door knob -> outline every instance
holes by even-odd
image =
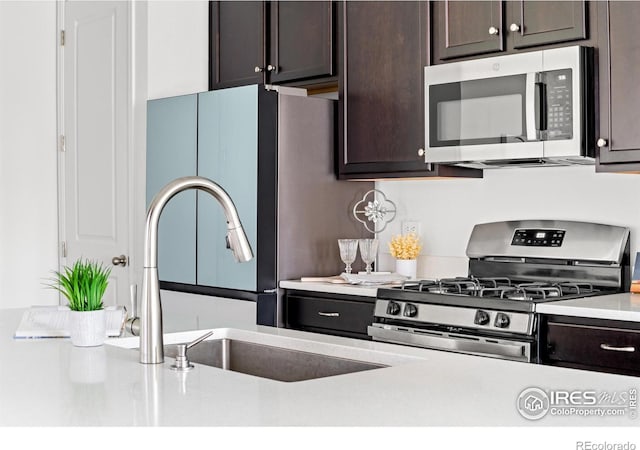
[[[499,29],[493,26],[492,25],[489,29],[489,34],[494,36],[499,34]]]
[[[515,32],[521,31],[520,30],[520,26],[518,24],[514,23],[513,22],[510,26],[510,31]]]
[[[599,138],[596,143],[599,148],[600,148],[604,147],[608,145],[608,141],[607,140],[603,138]]]
[[[277,67],[273,65],[269,64],[267,67],[267,71],[270,72],[276,71]]]
[[[257,66],[255,66],[254,71],[255,73],[259,73],[264,71],[264,68]]]
[[[425,153],[425,150],[423,148],[419,148],[417,153],[418,153],[419,158],[420,157],[424,157]]]
[[[123,254],[123,255],[113,257],[112,259],[112,263],[115,267],[116,266],[120,265],[124,267],[127,265],[128,261],[128,260],[127,256]]]

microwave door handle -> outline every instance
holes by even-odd
[[[540,83],[536,83],[536,116],[538,121],[536,128],[541,131],[545,132],[548,128],[547,123],[548,116],[547,93],[547,87],[545,83],[538,82]]]
[[[536,87],[537,86],[536,79],[536,73],[526,73],[526,93],[525,91],[526,98],[525,110],[526,120],[526,133],[527,141],[534,141],[538,140],[538,117],[536,105],[538,104],[538,93]]]

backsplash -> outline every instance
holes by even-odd
[[[572,167],[528,168],[485,170],[483,179],[376,181],[376,187],[384,192],[387,197],[396,203],[398,212],[395,219],[380,236],[379,270],[394,270],[394,260],[389,254],[388,243],[392,235],[399,234],[403,220],[419,221],[423,248],[418,263],[418,276],[430,278],[444,276],[467,275],[466,245],[473,227],[476,223],[523,219],[562,219],[602,223],[629,227],[631,234],[631,263],[633,264],[638,247],[640,227],[640,175],[596,173],[593,166],[576,166]]]

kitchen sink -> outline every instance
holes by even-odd
[[[387,367],[385,365],[314,353],[260,344],[234,339],[224,338],[213,340],[204,341],[188,350],[188,357],[191,362],[278,381],[290,382],[309,380]],[[177,354],[176,345],[165,345],[165,355],[174,358]]]

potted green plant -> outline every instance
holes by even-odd
[[[106,317],[102,299],[108,285],[108,280],[111,272],[111,268],[106,268],[96,262],[79,260],[71,267],[64,267],[62,271],[54,271],[55,276],[49,286],[57,290],[67,298],[70,311],[69,331],[73,345],[85,347],[102,345],[106,337]]]

